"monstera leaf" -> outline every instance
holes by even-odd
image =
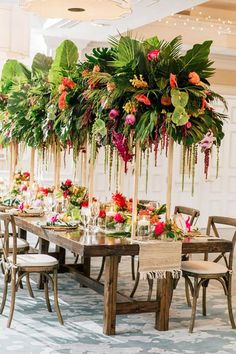
[[[34,58],[33,60],[32,67],[32,71],[33,75],[38,76],[47,76],[50,69],[53,62],[52,58],[40,53],[37,53]]]
[[[27,82],[30,80],[31,76],[31,72],[21,63],[16,60],[7,60],[3,67],[1,80],[4,82],[10,82],[18,84],[19,83]]]
[[[75,69],[77,61],[78,61],[78,50],[76,46],[73,42],[69,40],[64,40],[57,49],[56,51],[56,55],[53,63],[49,72],[49,81],[55,84],[58,84],[61,76],[68,74]]]
[[[187,104],[189,99],[189,96],[187,92],[184,92],[177,89],[172,89],[171,92],[171,101],[174,107],[179,107],[179,106],[184,108]]]
[[[183,107],[179,106],[177,107],[176,107],[172,115],[172,119],[173,123],[174,123],[178,126],[182,126],[186,124],[188,122],[189,118],[188,114],[187,113]]]

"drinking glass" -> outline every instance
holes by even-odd
[[[84,230],[88,231],[88,227],[89,221],[91,217],[91,208],[89,207],[82,207],[81,210],[81,220],[84,227]]]
[[[99,215],[100,209],[100,202],[98,201],[93,201],[91,207],[91,213],[92,227],[92,231],[96,232],[97,230],[98,232],[98,228],[96,224],[97,224],[97,220]]]

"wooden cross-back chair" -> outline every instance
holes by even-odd
[[[174,215],[178,214],[176,213],[180,213],[183,215],[190,216],[190,222],[189,220],[190,225],[195,225],[200,215],[200,211],[197,209],[189,207],[181,206],[176,206],[174,210]],[[153,288],[153,283],[154,283],[153,279],[148,279],[149,290],[148,291],[148,300],[151,300]],[[139,274],[137,270],[137,275],[135,283],[132,291],[130,297],[133,297],[137,289],[139,282]],[[189,304],[190,302],[188,291],[188,288],[186,284],[186,297]],[[183,255],[184,259],[186,259],[186,255]]]
[[[220,237],[219,228],[215,225],[226,226],[232,226],[234,229],[234,234],[232,240],[232,251],[220,253],[213,261],[208,261],[208,255],[206,252],[203,261],[182,261],[182,267],[183,275],[190,288],[192,296],[192,311],[189,332],[193,332],[194,325],[195,321],[197,301],[201,287],[202,289],[202,310],[203,316],[206,316],[206,291],[210,280],[213,279],[219,281],[223,287],[227,299],[229,318],[233,329],[236,329],[232,307],[232,279],[233,261],[234,249],[236,241],[236,218],[232,218],[219,216],[210,216],[208,220],[207,231],[206,230],[207,235],[211,236],[211,229],[216,237]],[[223,263],[219,263],[219,261],[223,261]]]
[[[54,303],[59,322],[63,325],[63,321],[58,302],[57,278],[58,260],[48,255],[40,254],[17,254],[17,243],[18,241],[16,233],[16,226],[14,216],[4,213],[0,213],[0,219],[4,224],[4,237],[2,237],[0,241],[2,245],[2,264],[4,271],[4,288],[0,310],[0,314],[2,314],[4,309],[7,297],[8,287],[10,285],[11,294],[10,309],[7,325],[8,329],[11,325],[15,306],[16,293],[19,287],[21,281],[23,277],[29,278],[29,274],[34,273],[42,274],[44,281],[44,289],[46,302],[48,311],[52,311],[49,298],[48,287],[48,282],[51,283],[54,294]],[[11,225],[12,232],[12,250],[9,245],[10,243],[9,230]]]

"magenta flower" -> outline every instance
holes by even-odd
[[[136,120],[135,116],[133,114],[129,114],[126,116],[125,123],[126,125],[130,125],[133,126],[135,124]]]
[[[213,132],[211,131],[209,131],[199,143],[199,145],[204,151],[209,149],[211,148],[213,144],[216,139],[213,135]]]
[[[57,222],[59,218],[59,215],[57,214],[55,215],[50,218],[50,222],[53,223]]]
[[[18,207],[19,210],[22,211],[24,210],[24,203],[22,202]]]
[[[109,118],[113,120],[114,119],[119,116],[119,111],[116,109],[112,109],[109,113]]]
[[[112,141],[117,150],[119,155],[121,156],[125,163],[125,174],[127,171],[127,163],[132,160],[133,154],[131,154],[129,150],[128,141],[126,137],[121,133],[116,133],[114,129],[112,132]]]
[[[21,191],[24,192],[22,191],[27,191],[27,185],[23,184],[21,187]]]
[[[152,51],[150,52],[149,52],[147,56],[148,60],[152,61],[153,60],[157,60],[159,56],[160,52],[160,50],[156,50],[158,49]]]
[[[121,213],[116,213],[114,216],[114,221],[117,223],[123,223],[125,221],[124,218]]]

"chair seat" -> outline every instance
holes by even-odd
[[[227,267],[226,266],[222,264],[209,261],[183,261],[181,267],[183,272],[184,271],[185,271],[197,274],[216,274],[227,273],[228,271]]]
[[[29,248],[29,243],[25,240],[21,238],[17,238],[17,250],[21,250],[24,249]],[[13,245],[13,237],[9,237],[9,253],[12,253]],[[0,253],[2,253],[2,243],[0,239]]]
[[[51,256],[43,254],[26,254],[22,255],[17,255],[17,265],[20,267],[49,267],[58,265],[58,260],[55,258]],[[9,256],[9,261],[12,262],[12,256]]]

